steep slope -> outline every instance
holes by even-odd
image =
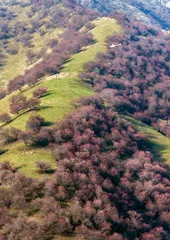
[[[27,1],[9,0],[0,9],[0,16],[6,19],[1,26],[2,33],[0,41],[2,49],[0,60],[2,76],[0,96],[0,141],[1,145],[0,152],[0,240],[115,240],[169,240],[170,232],[170,176],[169,167],[161,162],[165,159],[169,164],[170,154],[170,93],[170,49],[169,38],[151,27],[137,22],[125,21],[122,28],[113,17],[103,17],[76,4],[72,1],[36,0]],[[156,129],[167,135],[167,137],[157,132]],[[18,51],[14,48],[17,43]],[[21,24],[24,17],[24,26]],[[17,65],[23,64],[20,69]]]
[[[108,39],[108,45],[107,54],[103,54],[99,55],[96,61],[85,64],[84,73],[80,75],[84,81],[91,86],[114,108],[119,112],[123,112],[136,118],[141,121],[132,121],[138,128],[148,136],[149,142],[149,148],[154,154],[156,160],[165,161],[169,164],[170,159],[169,150],[170,143],[169,134],[170,127],[169,124],[169,79],[169,58],[167,54],[169,54],[169,41],[166,33],[165,35],[156,31],[151,27],[147,27],[140,23],[138,26],[135,22],[130,25],[122,36],[118,38],[114,36]],[[112,48],[110,47],[112,43],[118,43]],[[162,132],[162,134],[158,133],[157,131]]]
[[[35,10],[33,8],[30,1],[4,1],[0,1],[0,20],[1,38],[0,36],[1,51],[3,55],[3,58],[1,62],[0,73],[0,84],[6,83],[19,75],[24,74],[25,70],[29,68],[39,60],[41,59],[46,52],[50,51],[50,40],[58,39],[59,35],[63,32],[63,29],[55,24],[53,27],[49,26],[47,31],[47,25],[50,18],[47,14],[42,15],[44,10],[42,8],[39,13],[34,14],[30,13]],[[39,22],[37,25],[37,20]]]
[[[48,94],[41,99],[41,104],[38,110],[38,114],[45,118],[46,122],[50,125],[62,119],[64,115],[72,111],[74,108],[72,104],[75,100],[83,96],[87,96],[93,93],[92,89],[84,85],[77,75],[83,70],[83,65],[89,61],[94,60],[97,53],[106,51],[105,42],[106,38],[114,33],[116,34],[120,33],[121,28],[114,19],[108,18],[99,18],[91,23],[94,25],[91,30],[88,31],[93,35],[94,43],[85,46],[80,52],[73,54],[69,60],[63,64],[62,69],[58,74],[48,74],[37,84],[28,89],[24,89],[23,94],[28,98],[30,98],[35,89],[42,87],[48,87]],[[54,157],[52,154],[50,148],[34,148],[27,146],[21,142],[11,144],[7,145],[2,148],[2,152],[4,152],[0,157],[1,161],[9,160],[22,171],[30,176],[39,176],[36,169],[36,161],[38,160],[50,162],[53,168],[55,165]],[[44,23],[41,27],[46,32],[41,36],[36,32],[32,35],[34,36],[32,40],[33,46],[22,48],[24,52],[23,51],[24,56],[28,49],[32,51],[41,51],[41,48],[46,47],[48,52],[52,51],[48,47],[49,40],[55,38],[56,40],[59,35],[59,41],[61,38],[61,33],[65,30],[64,27],[54,27],[47,30]],[[13,73],[13,68],[19,68],[20,72],[14,71],[17,76],[25,71],[28,66],[20,65],[20,62],[15,62],[11,65],[10,61],[6,61],[2,67],[1,71],[2,75],[2,81],[6,83],[10,80]],[[13,120],[5,125],[4,128],[18,127],[22,130],[25,129],[26,123],[33,112],[28,111],[13,117]],[[19,13],[25,14],[25,21],[29,27],[28,11],[30,11],[31,6],[24,7],[24,11],[22,11],[22,6],[17,8],[18,15],[15,20],[12,21],[14,26],[23,16]],[[9,100],[11,96],[18,93],[20,91],[15,91],[8,95],[0,101],[0,110],[2,114],[5,108],[9,112]],[[15,57],[19,58],[22,63],[26,62],[21,56],[19,52],[16,56],[6,56],[10,59]],[[36,61],[34,64],[29,66],[29,70],[32,66],[36,66]],[[7,74],[5,69],[8,69],[8,76]],[[36,14],[41,15],[41,11]],[[13,42],[13,38],[9,40]],[[47,16],[44,21],[47,21]],[[5,75],[6,79],[3,79]]]
[[[153,154],[154,156],[154,160],[160,162],[165,162],[168,164],[170,164],[170,138],[167,137],[146,124],[145,124],[138,120],[128,116],[124,116],[125,119],[130,122],[140,131],[146,134],[148,138],[148,146],[150,150]]]
[[[136,0],[123,0],[125,1],[117,0],[110,0],[106,1],[100,0],[77,0],[77,2],[89,8],[95,9],[101,12],[105,12],[109,13],[113,11],[121,12],[125,14],[130,18],[136,18],[140,20],[144,21],[148,23],[151,23],[157,26],[161,26],[162,28],[169,29],[170,27],[170,18],[169,1],[165,0],[162,1],[158,0],[140,0],[142,1]]]

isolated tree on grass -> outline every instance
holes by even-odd
[[[51,168],[51,166],[49,162],[39,161],[38,162],[37,160],[36,165],[38,169],[38,172],[41,173],[46,173],[50,172]]]
[[[45,120],[44,119],[44,118],[39,115],[31,115],[29,118],[28,122],[26,124],[26,128],[30,130],[33,130],[35,132],[39,132],[39,131],[43,124]]]
[[[37,106],[38,107],[40,104],[40,100],[36,98],[30,98],[27,102],[27,108],[31,110],[35,110]]]
[[[44,128],[41,128],[39,132],[37,133],[33,139],[33,145],[40,146],[47,146],[52,140],[52,134],[50,129],[46,127],[42,127]]]
[[[40,100],[36,98],[31,98],[27,100],[25,96],[21,94],[17,94],[19,95],[15,95],[11,97],[10,102],[10,112],[13,114],[19,114],[20,111],[29,109],[31,110],[35,110],[36,107],[40,105]]]
[[[4,113],[0,115],[0,121],[4,123],[5,121],[6,123],[9,122],[11,119],[11,117],[8,113]]]
[[[33,132],[31,131],[23,131],[19,133],[18,138],[20,140],[24,142],[26,146],[31,142],[33,136]]]
[[[34,90],[33,93],[33,97],[38,98],[40,98],[47,94],[48,88],[44,87],[40,87],[40,88]]]
[[[13,114],[18,114],[21,110],[25,110],[27,107],[27,101],[26,97],[21,94],[17,94],[17,95],[12,96],[10,100],[10,112]]]
[[[16,128],[12,127],[11,128],[7,128],[3,129],[0,133],[0,137],[4,144],[6,144],[14,142],[18,140],[18,136],[20,132],[20,130]]]

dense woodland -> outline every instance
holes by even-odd
[[[29,237],[24,239],[48,239],[52,236],[58,234],[76,234],[84,239],[90,240],[107,239],[111,240],[124,239],[145,239],[149,240],[158,239],[169,239],[169,200],[170,174],[168,169],[165,165],[155,162],[150,152],[145,150],[147,142],[146,136],[135,129],[133,125],[122,119],[117,112],[113,111],[113,107],[105,106],[100,98],[96,97],[83,100],[82,107],[78,109],[75,113],[56,125],[51,132],[48,129],[48,138],[46,134],[42,135],[51,142],[51,148],[55,155],[57,160],[57,170],[49,180],[38,182],[37,181],[26,177],[19,173],[7,163],[1,164],[0,178],[1,184],[0,206],[2,213],[1,215],[2,219],[1,225],[2,239],[20,239],[27,236]],[[17,134],[25,140],[27,144],[42,144],[40,135],[43,129],[43,119],[39,116],[33,116],[27,124],[27,128],[38,136],[39,143],[30,133],[29,143],[23,132]],[[49,171],[48,166],[38,162],[37,164],[41,171]]]
[[[120,112],[131,114],[138,119],[146,123],[151,125],[163,133],[169,135],[169,129],[168,121],[170,114],[169,89],[170,91],[170,60],[169,37],[166,33],[158,32],[154,28],[146,26],[142,24],[134,22],[132,25],[128,26],[126,32],[120,37],[113,36],[108,39],[108,52],[105,54],[99,54],[97,61],[88,63],[85,67],[85,72],[81,75],[82,79],[95,88],[96,91],[101,93],[102,97],[110,98],[110,103]],[[111,43],[118,44],[115,48],[110,49]]]
[[[160,33],[153,28],[136,22],[132,23],[121,17],[122,25],[126,26],[126,30],[122,36],[112,36],[107,40],[108,50],[106,54],[99,54],[96,61],[87,64],[81,76],[85,84],[91,85],[97,93],[93,96],[82,99],[75,103],[76,110],[60,122],[48,127],[44,118],[34,112],[27,121],[24,132],[17,128],[4,128],[0,134],[5,144],[17,141],[23,141],[26,146],[43,147],[49,146],[56,159],[57,170],[53,171],[48,163],[37,161],[37,168],[40,173],[53,173],[49,178],[39,181],[25,176],[7,162],[0,164],[0,240],[41,240],[54,239],[55,235],[75,236],[75,239],[94,240],[168,240],[170,236],[170,174],[169,167],[164,164],[154,161],[154,157],[149,151],[145,134],[140,132],[122,116],[127,114],[153,126],[165,134],[170,135],[168,122],[170,111],[169,99],[170,81],[169,64],[170,58],[169,39],[167,35]],[[42,61],[29,70],[24,75],[11,80],[6,90],[6,94],[19,90],[18,94],[14,93],[9,99],[10,111],[0,115],[0,121],[7,123],[11,121],[11,116],[21,114],[25,111],[33,111],[39,107],[41,97],[48,93],[48,88],[37,88],[28,100],[24,95],[24,89],[36,84],[43,77],[47,74],[55,74],[59,72],[64,62],[68,61],[72,54],[82,51],[82,47],[94,41],[87,29],[92,27],[91,21],[99,16],[65,0],[64,5],[68,10],[62,12],[62,8],[57,8],[60,12],[53,16],[56,23],[60,22],[65,28],[61,42],[51,41],[52,53],[44,56]],[[33,1],[30,16],[38,11],[46,15],[54,1]],[[65,21],[74,9],[75,15]],[[109,47],[112,43],[120,45],[112,49]],[[83,25],[87,25],[84,31],[78,31]],[[39,24],[38,19],[34,24],[33,30]],[[38,10],[40,6],[44,9],[44,12]],[[0,95],[2,99],[4,90]]]

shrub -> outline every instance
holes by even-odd
[[[17,141],[19,133],[20,133],[20,130],[16,128],[12,127],[10,128],[6,128],[2,130],[1,129],[0,135],[3,142],[5,144],[11,143]]]
[[[33,136],[33,132],[29,130],[30,131],[21,131],[18,135],[18,139],[24,142],[26,146],[32,143],[32,139],[34,135]]]
[[[13,114],[18,114],[20,111],[28,109],[27,108],[27,101],[25,96],[21,94],[17,94],[19,95],[15,95],[10,98],[10,112]]]
[[[52,135],[50,129],[44,127],[42,128],[41,128],[39,132],[36,134],[32,140],[32,144],[34,145],[41,146],[47,146],[52,140]]]
[[[35,110],[40,104],[40,100],[36,98],[30,98],[27,102],[27,108],[31,110]]]
[[[47,94],[48,88],[44,87],[41,87],[33,91],[33,97],[38,98],[40,98]]]
[[[5,89],[1,89],[0,92],[0,100],[4,98],[7,94],[6,90]]]
[[[39,115],[31,115],[29,118],[29,119],[26,124],[26,128],[30,130],[33,130],[34,132],[38,132],[42,126],[45,120],[44,119],[44,118]]]
[[[17,55],[19,50],[16,48],[9,48],[8,50],[7,48],[7,53],[11,54],[12,55]]]
[[[38,169],[38,172],[41,173],[47,173],[51,171],[51,166],[49,162],[39,161],[38,162],[37,160],[36,165]]]
[[[4,113],[0,115],[0,121],[3,122],[9,122],[11,120],[11,116],[7,113]]]

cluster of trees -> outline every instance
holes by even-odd
[[[0,115],[0,121],[3,123],[7,123],[11,121],[12,120],[12,116],[10,114],[15,114],[19,114],[26,111],[31,110],[36,110],[36,109],[40,104],[40,98],[48,94],[48,89],[49,88],[41,86],[43,87],[36,88],[32,93],[32,97],[28,99],[22,94],[13,95],[9,100],[9,102],[10,115],[9,113],[8,112],[4,112],[1,114]],[[7,93],[6,92],[2,90],[2,92],[0,92],[0,97],[1,99],[6,96]]]
[[[31,64],[35,62],[39,59],[43,60],[37,63],[33,68],[27,69],[22,76],[18,76],[10,81],[7,87],[7,90],[0,92],[0,99],[6,96],[5,92],[10,93],[18,89],[22,92],[23,87],[28,86],[28,87],[33,86],[45,76],[45,75],[58,73],[61,69],[64,62],[68,60],[72,54],[79,52],[83,46],[93,42],[92,35],[88,33],[88,29],[91,29],[94,25],[90,23],[99,15],[78,5],[77,5],[72,1],[50,1],[36,1],[32,3],[28,0],[27,4],[31,6],[28,15],[30,24],[26,24],[21,22],[17,22],[17,19],[13,20],[14,14],[10,12],[13,18],[8,17],[8,22],[2,15],[2,20],[0,26],[2,37],[0,35],[0,45],[2,45],[2,49],[0,53],[0,65],[3,65],[6,54],[17,54],[18,49],[13,47],[8,47],[8,38],[13,38],[16,42],[20,42],[28,49],[26,54],[28,63]],[[45,31],[57,27],[64,29],[64,34],[60,35],[61,42],[54,38],[51,42],[50,40],[49,45],[52,50],[52,54],[46,54],[46,48],[42,49],[40,52],[35,54],[32,50],[34,44],[32,40],[35,32],[39,32],[41,35]],[[8,16],[8,6],[2,7],[0,3],[0,13],[2,11]],[[20,7],[25,7],[19,2],[13,0],[12,5],[20,5]],[[84,31],[77,31],[83,27]],[[12,19],[14,24],[11,24]],[[5,33],[9,36],[4,35]]]
[[[17,33],[16,34],[16,30],[15,26],[10,22],[14,22],[16,19],[16,15],[11,8],[12,7],[9,7],[7,3],[3,2],[1,2],[0,5],[0,45],[2,53],[0,53],[0,65],[1,66],[3,65],[3,61],[1,61],[3,59],[4,59],[6,53],[10,54],[14,54],[13,55],[17,53],[17,49],[13,47],[9,47],[8,45],[9,39],[15,37]]]
[[[2,87],[1,86],[0,93],[0,100],[4,98],[7,94],[7,91]]]
[[[169,96],[170,86],[170,68],[169,64],[170,58],[170,50],[169,46],[170,40],[167,34],[157,32],[154,28],[145,26],[144,24],[134,22],[131,27],[127,27],[127,32],[121,36],[113,36],[108,39],[108,50],[106,54],[99,54],[96,61],[88,63],[85,67],[85,72],[81,75],[82,79],[95,88],[95,90],[99,92],[108,98],[108,92],[110,97],[110,103],[119,111],[127,112],[134,115],[135,117],[148,124],[159,127],[158,121],[159,119],[168,120],[170,116],[170,100]],[[114,48],[110,48],[112,43],[119,44]]]
[[[30,9],[28,13],[28,17],[32,19],[31,22],[31,29],[28,30],[32,33],[36,31],[43,35],[46,31],[42,30],[41,26],[43,25],[44,29],[55,28],[57,27],[62,28],[80,29],[82,26],[86,25],[87,20],[88,21],[93,20],[100,15],[90,10],[88,10],[79,5],[75,4],[74,1],[71,1],[66,0],[62,1],[36,1],[32,4]]]
[[[27,147],[29,145],[33,146],[37,146],[42,147],[46,146],[50,143],[53,142],[52,130],[46,127],[46,123],[44,118],[39,115],[36,114],[32,114],[34,115],[31,115],[26,123],[26,130],[21,131],[20,129],[12,127],[8,128],[2,129],[0,133],[2,143],[5,145],[6,144],[17,141],[23,141]],[[5,117],[4,115],[5,121],[6,122],[11,120],[11,117],[8,121],[6,115]],[[1,122],[4,114],[5,115],[5,113],[0,116]]]
[[[39,2],[32,4],[30,9],[28,13],[27,12],[29,19],[30,17],[32,18],[36,13],[36,18],[33,18],[32,22],[31,20],[31,31],[35,31],[34,32],[38,29],[43,25],[44,26],[48,29],[49,27],[52,28],[58,27],[63,28],[64,28],[67,23],[67,21],[69,17],[72,12],[72,10],[68,7],[65,8],[61,7],[61,4],[59,5],[53,1],[43,2],[45,1],[39,1]],[[47,21],[44,19],[48,17],[48,21]]]
[[[27,123],[26,124],[26,130],[24,131],[20,131],[17,141],[18,140],[22,141],[26,144],[24,145],[29,145],[43,147],[48,145],[52,140],[52,130],[48,128],[44,125],[46,125],[44,118],[43,118],[39,115],[31,115]]]
[[[3,123],[7,123],[11,121],[11,115],[6,112],[5,112],[1,114],[0,117],[0,121]]]
[[[77,112],[70,118],[65,120],[61,123],[56,125],[53,130],[53,135],[54,141],[57,145],[54,144],[54,153],[57,159],[63,159],[67,157],[73,158],[78,156],[81,160],[89,158],[97,152],[102,153],[113,151],[123,157],[126,151],[126,155],[130,155],[136,151],[137,151],[138,145],[142,145],[145,141],[145,137],[142,133],[138,133],[131,125],[128,125],[126,121],[120,119],[116,112],[112,111],[110,107],[108,109],[104,107],[103,101],[99,98],[95,97],[93,100],[85,101],[85,106],[81,110]],[[123,140],[121,142],[121,136],[124,136]]]
[[[13,114],[18,114],[22,111],[29,110],[27,109],[32,110],[36,109],[36,107],[40,105],[40,100],[37,98],[33,98],[27,99],[24,95],[20,94],[16,94],[18,95],[13,95],[10,99],[10,112]]]
[[[20,93],[16,95],[13,95],[9,100],[9,107],[10,113],[6,112],[4,112],[1,114],[0,115],[0,121],[4,123],[7,123],[11,121],[12,120],[12,116],[10,114],[16,114],[19,114],[26,111],[31,110],[36,110],[37,107],[40,106],[40,98],[46,95],[47,93],[47,88],[45,87],[42,87],[35,89],[32,94],[33,95],[31,98],[27,99],[24,95]]]
[[[0,28],[0,40],[5,40],[11,37],[12,36],[14,36],[14,32],[15,33],[13,28],[9,25],[11,19],[12,21],[15,17],[13,13],[8,9],[10,8],[5,7],[1,7],[0,5],[0,21],[1,19]]]
[[[35,66],[28,70],[26,70],[24,75],[16,77],[16,78],[9,82],[8,87],[8,91],[9,93],[19,89],[21,91],[24,86],[33,86],[42,79],[45,75],[50,74],[58,74],[61,69],[64,62],[69,59],[71,55],[80,51],[83,46],[90,44],[93,40],[92,35],[86,32],[79,32],[75,30],[70,29],[67,29],[63,35],[63,40],[54,48],[53,49],[52,53],[50,54],[45,55],[43,60],[35,65]]]
[[[122,119],[117,112],[114,112],[112,107],[108,106],[102,101],[100,97],[92,97],[83,101],[81,107],[70,116],[54,127],[51,132],[52,139],[51,146],[58,162],[56,171],[50,179],[39,182],[24,176],[18,172],[7,163],[0,164],[0,180],[1,184],[0,205],[1,216],[0,223],[0,237],[5,240],[10,238],[18,240],[29,235],[29,239],[47,239],[58,234],[76,234],[77,238],[88,240],[96,239],[99,240],[125,240],[129,239],[136,240],[168,240],[170,232],[170,223],[169,219],[170,213],[170,204],[169,200],[170,176],[169,171],[165,165],[154,162],[151,153],[143,150],[140,146],[144,146],[146,139],[145,135],[137,131],[134,126]],[[27,124],[27,128],[34,132],[39,132],[43,125],[44,119],[39,116],[31,116]],[[36,164],[41,172],[46,172],[50,171],[50,165],[39,160]]]
[[[76,31],[83,26],[90,27],[90,21],[96,18],[98,16],[97,12],[92,14],[92,11],[84,9],[83,7],[77,5],[72,1],[48,1],[48,3],[44,1],[36,1],[34,2],[28,1],[23,4],[20,2],[14,0],[9,3],[0,3],[0,45],[3,50],[2,55],[0,52],[0,66],[3,65],[4,59],[1,57],[5,54],[18,54],[18,51],[17,47],[12,47],[8,44],[11,37],[16,43],[19,42],[23,44],[28,50],[27,52],[28,64],[31,64],[42,58],[48,58],[48,56],[44,56],[46,51],[46,47],[45,45],[41,52],[35,53],[31,50],[34,45],[33,37],[35,32],[41,35],[46,34],[49,29],[53,29],[58,27],[64,29],[69,29],[72,33],[72,31]],[[28,24],[25,22],[18,22],[16,13],[15,12],[15,8],[11,8],[7,5],[19,5],[21,9],[30,4],[30,7],[28,13]],[[61,65],[63,62],[58,59],[56,61],[56,69],[58,69],[58,65]],[[43,68],[38,65],[37,68],[41,68],[40,73]],[[18,82],[18,80],[15,81]]]
[[[35,89],[33,92],[33,97],[38,98],[40,98],[44,96],[48,93],[48,88],[46,87],[42,87]]]
[[[34,63],[40,59],[41,57],[42,55],[43,57],[44,51],[43,49],[39,54],[32,52],[34,51],[28,50],[26,54],[27,60],[27,64],[30,65]]]
[[[51,145],[57,160],[59,163],[55,174],[53,178],[49,180],[46,186],[49,194],[59,201],[74,202],[76,198],[76,208],[77,218],[72,220],[76,232],[86,239],[107,239],[112,240],[135,239],[150,240],[157,239],[161,240],[168,239],[170,228],[168,217],[170,213],[168,196],[169,192],[170,180],[169,172],[163,164],[154,163],[151,154],[140,148],[145,146],[146,136],[138,131],[130,124],[121,118],[117,112],[114,112],[112,106],[106,106],[106,102],[103,102],[100,97],[93,97],[83,101],[83,106],[71,116],[55,126],[53,132],[54,143]]]
[[[76,235],[76,238],[86,240],[168,240],[170,235],[170,175],[169,168],[164,164],[155,162],[153,157],[147,149],[147,137],[122,117],[122,112],[130,114],[143,121],[152,125],[167,134],[169,130],[166,121],[169,117],[169,96],[170,84],[169,63],[170,59],[169,38],[165,35],[161,36],[155,29],[136,23],[131,26],[126,19],[128,31],[120,36],[113,36],[108,39],[108,52],[104,54],[99,54],[97,60],[86,65],[85,72],[80,75],[87,83],[93,86],[98,93],[92,97],[82,99],[79,104],[79,109],[59,123],[50,128],[46,126],[45,119],[39,115],[31,115],[26,124],[26,130],[22,131],[16,128],[6,128],[1,131],[1,139],[6,144],[16,141],[22,141],[27,145],[46,146],[50,147],[57,161],[57,169],[51,178],[39,181],[24,176],[8,163],[0,164],[0,239],[5,240],[12,239],[16,240],[25,239],[41,240],[51,239],[57,235]],[[81,28],[81,24],[85,21],[89,28],[92,28],[82,13],[82,21],[79,16],[82,8],[69,1],[64,1],[64,5],[78,13],[73,15],[69,20],[69,25],[64,33],[60,42],[54,43],[52,53],[48,55],[31,69],[26,71],[24,75],[18,77],[11,81],[8,88],[9,93],[17,89],[21,90],[26,85],[33,86],[46,74],[53,74],[59,71],[63,63],[74,53],[80,51],[83,46],[92,42],[92,36],[85,32],[76,31]],[[41,87],[33,91],[33,98],[28,100],[21,94],[13,95],[10,101],[10,107],[11,113],[19,113],[23,110],[33,108],[39,104],[39,98],[48,93],[46,88]],[[33,0],[32,11],[45,6],[49,8],[55,4],[54,0],[46,1]],[[51,164],[39,160],[36,163],[39,173],[51,173]],[[110,49],[112,43],[121,45]],[[0,118],[7,119],[8,115],[4,113]]]
[[[54,48],[52,53],[45,56],[43,61],[40,62],[30,69],[25,71],[25,73],[23,76],[19,76],[9,82],[8,87],[8,91],[9,93],[19,89],[21,92],[23,88],[23,87],[27,85],[28,87],[33,86],[42,79],[45,75],[50,74],[54,74],[58,73],[61,69],[64,62],[68,59],[69,59],[72,54],[80,51],[82,47],[92,42],[92,37],[90,34],[86,33],[70,31],[67,31],[64,35],[64,40],[60,42],[56,48]]]
[[[4,62],[5,56],[2,50],[0,50],[0,67],[2,67]]]

